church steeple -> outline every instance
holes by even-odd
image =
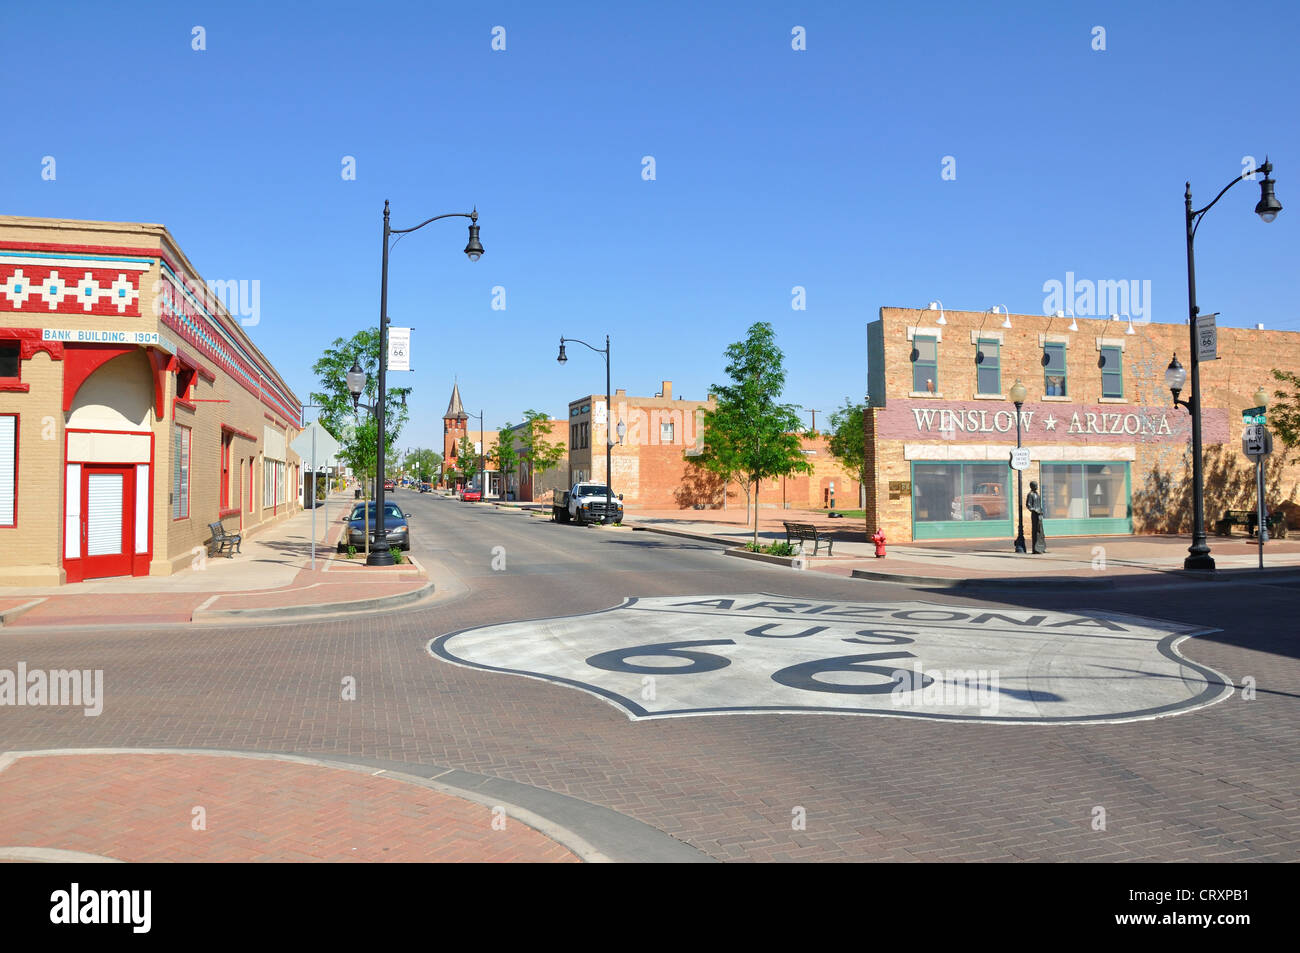
[[[454,383],[453,390],[447,411],[444,416],[444,420],[464,420],[469,417],[464,410],[458,388],[458,383]]]

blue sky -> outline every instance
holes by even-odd
[[[416,389],[403,446],[437,446],[453,375],[490,430],[534,407],[563,417],[569,399],[604,388],[602,359],[575,346],[565,367],[555,362],[559,334],[613,344],[615,388],[651,395],[669,378],[676,394],[699,399],[722,375],[722,351],[755,321],[772,321],[787,358],[789,401],[826,412],[866,391],[865,326],[882,306],[921,306],[938,297],[947,308],[1042,313],[1046,280],[1150,280],[1154,321],[1186,320],[1182,193],[1189,178],[1199,207],[1242,170],[1243,155],[1271,155],[1284,212],[1268,226],[1252,214],[1259,188],[1243,181],[1207,217],[1197,237],[1198,301],[1224,324],[1300,330],[1300,313],[1284,299],[1300,258],[1300,130],[1293,118],[1300,85],[1289,41],[1300,33],[1300,13],[1294,4],[1233,12],[1219,3],[723,3],[583,4],[557,3],[258,3],[6,4],[0,14],[0,63],[23,130],[0,149],[0,213],[166,223],[205,278],[261,281],[261,316],[251,333],[303,400],[315,384],[309,366],[329,342],[378,321],[381,207],[390,198],[395,228],[477,205],[486,255],[476,264],[465,260],[466,220],[440,221],[402,240],[391,255],[389,312],[395,324],[413,326],[413,373],[392,376]],[[57,179],[41,179],[43,156],[56,157]],[[790,49],[794,26],[806,28],[806,51]],[[806,311],[791,309],[793,286],[806,288]],[[206,51],[191,49],[193,26],[205,27]],[[356,157],[356,181],[342,179],[343,156]],[[505,27],[506,50],[491,49],[493,27]],[[1106,50],[1093,51],[1093,27],[1105,27]],[[492,310],[493,287],[505,288],[506,310]],[[955,180],[940,177],[945,155],[956,159]],[[642,179],[645,155],[655,157],[655,180]]]

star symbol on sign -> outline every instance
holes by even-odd
[[[1054,431],[1057,423],[1057,418],[1049,414],[1044,419],[1045,430]]]

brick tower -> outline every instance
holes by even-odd
[[[467,415],[463,408],[458,389],[458,384],[454,383],[449,405],[443,419],[444,425],[444,472],[458,464],[457,456],[460,440],[467,435]]]

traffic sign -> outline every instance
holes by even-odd
[[[1217,313],[1196,316],[1196,334],[1198,350],[1198,361],[1216,360],[1218,358],[1217,351],[1217,329],[1215,321]]]
[[[1246,427],[1242,437],[1242,443],[1243,453],[1254,460],[1267,456],[1272,452],[1272,439],[1271,434],[1266,427],[1260,424],[1253,424]]]
[[[1012,469],[1022,471],[1029,469],[1030,465],[1030,449],[1022,447],[1011,450],[1009,464]]]
[[[1262,406],[1256,406],[1258,407],[1248,408],[1243,411],[1243,423],[1247,425],[1257,424],[1262,425],[1266,423],[1266,407]]]

